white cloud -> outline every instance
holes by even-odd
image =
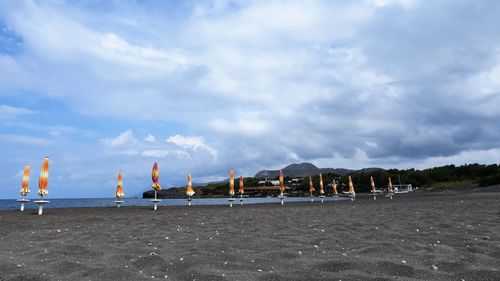
[[[117,59],[121,62],[136,63],[144,65],[146,61],[152,62],[156,63],[148,65],[160,68],[167,66],[181,66],[187,63],[187,59],[183,55],[178,52],[174,51],[170,53],[164,50],[161,50],[150,47],[146,47],[134,46],[116,34],[110,33],[102,34],[100,41],[104,52],[103,54],[105,58]],[[138,59],[136,61],[130,60],[132,58]],[[171,62],[168,64],[165,62]]]
[[[170,137],[165,141],[172,143],[185,149],[191,149],[195,151],[201,148],[201,149],[205,149],[207,151],[212,155],[214,159],[217,159],[217,150],[205,144],[205,141],[203,137],[197,136],[190,137],[188,136],[175,135]]]
[[[111,147],[115,147],[127,145],[134,145],[138,143],[138,142],[133,133],[131,129],[128,129],[128,130],[121,133],[116,137],[114,138],[106,138],[102,140],[105,144]]]
[[[23,115],[32,114],[36,112],[25,108],[19,107],[15,107],[7,105],[4,105],[0,104],[0,119],[7,118],[11,118],[16,116]]]
[[[229,121],[223,118],[218,118],[213,120],[209,123],[212,128],[219,132],[229,133],[241,135],[252,136],[257,136],[265,134],[272,134],[273,130],[269,126],[269,122],[263,119],[261,114],[257,112],[248,112],[244,113],[238,113],[236,119]]]
[[[100,140],[105,146],[105,152],[112,155],[139,156],[154,158],[164,158],[173,157],[177,159],[191,159],[191,155],[187,151],[176,149],[172,149],[172,145],[157,143],[155,137],[150,134],[143,141],[139,141],[131,129],[129,129],[112,138],[107,138]],[[166,141],[186,149],[192,149],[195,151],[201,148],[207,150],[216,159],[217,151],[206,145],[203,138],[197,137],[183,137],[178,135],[170,138]]]
[[[185,151],[179,150],[172,150],[152,149],[149,149],[142,151],[141,155],[147,157],[164,158],[168,156],[174,156],[181,159],[186,158],[188,159],[191,158],[190,154]]]
[[[149,142],[156,142],[156,139],[154,135],[148,134],[148,135],[144,140],[144,141]]]

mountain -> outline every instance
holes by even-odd
[[[293,164],[286,166],[283,170],[285,176],[292,177],[301,177],[317,175],[321,173],[332,173],[337,174],[343,176],[354,171],[354,170],[339,168],[336,169],[332,168],[319,168],[314,165],[310,163],[302,163],[298,164]],[[254,176],[257,178],[267,178],[271,179],[279,176],[279,170],[264,170],[259,172]]]

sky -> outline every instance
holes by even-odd
[[[25,1],[0,1],[0,198],[17,198],[25,164],[31,165],[30,196],[35,197],[41,165],[45,155],[50,157],[49,197],[113,197],[118,170],[122,170],[125,194],[132,197],[150,188],[152,162],[158,162],[162,187],[185,185],[187,174],[191,172],[194,184],[228,178],[230,168],[238,175],[252,176],[261,169],[278,169],[292,163],[310,162],[320,167],[359,169],[365,167],[400,168],[424,168],[450,164],[481,163],[500,163],[500,1],[474,1],[365,0],[351,1],[220,1],[144,1],[72,0]]]

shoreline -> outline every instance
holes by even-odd
[[[395,193],[393,200],[406,200],[412,198],[427,197],[431,198],[436,197],[444,197],[462,196],[466,195],[471,196],[494,196],[500,193],[500,186],[493,186],[486,189],[451,190],[435,191],[421,191],[406,193]],[[117,208],[114,204],[115,198],[47,198],[48,201],[54,200],[57,201],[79,201],[77,200],[90,201],[95,200],[100,201],[107,205],[83,206],[51,206],[50,202],[43,210],[55,209],[59,210],[64,209],[99,208]],[[228,205],[227,200],[228,197],[201,197],[199,198],[193,198],[194,206],[224,206]],[[120,208],[148,208],[153,205],[149,202],[150,198],[122,198],[126,201]],[[273,197],[244,197],[244,204],[253,205],[272,204],[279,204],[279,197],[275,196]],[[165,201],[157,206],[162,208],[175,207],[189,207],[185,202],[188,198],[158,198]],[[0,214],[6,212],[18,212],[19,203],[14,199],[0,199],[0,202],[9,203],[10,206],[16,206],[9,209],[0,209]],[[290,196],[288,202],[285,198],[285,204],[310,203],[310,197]],[[334,200],[332,196],[327,195],[324,199],[326,203],[346,201],[350,201],[348,196],[339,195],[339,200]],[[370,193],[356,193],[356,201],[373,201]],[[26,198],[31,200],[25,208],[25,211],[36,211],[38,207],[31,203],[39,198]],[[387,200],[384,194],[377,195],[377,200]],[[147,204],[141,204],[127,205],[130,200]],[[314,203],[320,203],[320,196],[314,196]],[[176,202],[184,202],[181,204],[168,204],[168,200]],[[235,196],[235,206],[239,204],[239,197]],[[198,200],[204,204],[196,204]],[[257,201],[259,200],[270,200],[268,201]],[[215,202],[206,202],[211,200]]]

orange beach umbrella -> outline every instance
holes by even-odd
[[[186,195],[190,197],[194,195],[195,193],[192,187],[192,180],[191,175],[192,174],[188,173],[187,184]]]
[[[337,187],[337,183],[334,178],[333,183],[333,195],[336,196],[338,195]]]
[[[388,192],[391,193],[393,192],[393,188],[391,179],[389,176],[388,183]]]
[[[314,190],[315,190],[313,186],[313,183],[312,178],[313,177],[309,176],[309,191],[311,194],[311,196]]]
[[[279,183],[280,181],[280,195],[283,196],[284,194],[284,177],[283,172],[284,171],[280,170]]]
[[[45,157],[43,162],[39,179],[39,188],[38,193],[41,197],[46,196],[48,195],[48,191],[47,189],[48,185],[49,165],[49,158],[47,157]]]
[[[118,172],[117,185],[115,195],[116,198],[121,198],[125,196],[123,189],[122,174],[122,172],[120,171]]]
[[[25,169],[24,169],[22,181],[22,186],[20,190],[20,194],[23,196],[27,196],[30,192],[29,187],[30,166],[28,165],[26,165]]]
[[[160,191],[161,189],[161,187],[159,183],[159,171],[157,162],[154,162],[154,164],[152,170],[152,182],[153,180],[152,188],[156,191]]]
[[[351,176],[347,177],[349,178],[349,194],[350,192],[353,196],[355,193],[354,187]]]
[[[234,191],[234,170],[231,169],[230,171],[229,186],[229,194],[231,197],[234,196],[235,192]]]
[[[244,177],[240,176],[239,183],[239,192],[241,196],[244,192],[244,185],[243,178]]]
[[[371,192],[374,193],[376,192],[376,188],[374,180],[372,176],[370,176],[370,182],[371,188]]]
[[[324,190],[323,183],[322,175],[321,172],[319,176],[320,180],[319,184],[320,186],[320,194],[322,195],[324,194]]]

